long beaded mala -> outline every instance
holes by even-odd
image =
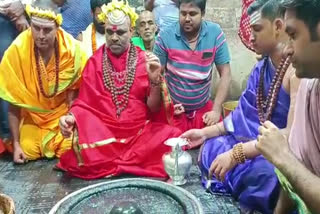
[[[268,92],[267,98],[264,100],[263,92],[264,90],[264,75],[266,71],[267,60],[265,60],[262,68],[262,72],[260,74],[259,80],[259,84],[257,89],[258,93],[257,98],[257,105],[259,120],[261,124],[270,119],[277,100],[281,85],[285,74],[290,64],[291,57],[289,56],[286,58],[282,58],[273,78]],[[239,164],[243,164],[246,160],[246,156],[243,149],[243,143],[239,143],[234,145],[232,150],[231,157],[234,160]]]
[[[91,36],[92,44],[92,53],[94,54],[97,49],[96,38],[96,29],[94,24],[92,24],[92,32]]]
[[[264,92],[264,75],[266,70],[267,60],[265,60],[262,70],[262,72],[260,73],[258,89],[257,88],[258,93],[257,100],[257,107],[259,119],[261,124],[270,119],[276,103],[282,82],[282,81],[287,70],[291,62],[290,59],[292,58],[289,56],[286,58],[282,58],[280,63],[276,71],[271,83],[266,99],[264,99],[263,90]]]
[[[103,79],[105,87],[111,92],[113,103],[115,104],[116,108],[116,113],[117,117],[119,117],[122,111],[127,107],[129,95],[130,90],[134,81],[136,69],[137,57],[137,53],[135,47],[131,43],[126,63],[126,71],[127,71],[124,84],[120,86],[116,86],[114,78],[115,77],[111,74],[116,72],[110,60],[107,55],[107,52],[106,47],[104,48],[103,59]]]
[[[55,60],[55,83],[54,90],[52,94],[47,94],[43,87],[42,76],[44,75],[48,75],[45,67],[41,66],[40,61],[40,54],[38,49],[35,44],[34,46],[34,50],[36,62],[36,67],[37,73],[40,89],[41,94],[45,97],[47,98],[51,98],[55,96],[57,94],[59,86],[59,48],[57,40],[56,39],[54,44]]]

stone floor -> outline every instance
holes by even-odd
[[[54,170],[53,167],[57,161],[55,160],[42,160],[34,162],[30,162],[25,165],[16,165],[12,163],[11,157],[7,156],[2,156],[0,159],[0,192],[9,195],[15,201],[16,211],[17,214],[32,213],[46,213],[61,199],[70,193],[87,186],[109,180],[107,179],[103,179],[88,181],[70,177],[64,173]],[[224,196],[217,194],[213,195],[205,192],[200,183],[200,175],[199,168],[195,165],[193,165],[190,172],[188,183],[182,187],[195,195],[202,203],[205,213],[211,214],[216,213],[223,214],[240,213],[237,203],[229,196]],[[192,155],[195,159],[197,151],[191,151]],[[122,176],[114,179],[120,179],[128,176]]]

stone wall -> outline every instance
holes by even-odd
[[[226,35],[227,40],[231,54],[232,83],[229,92],[229,99],[237,99],[240,95],[243,90],[246,86],[247,79],[250,72],[252,68],[256,61],[255,55],[244,46],[238,36],[238,31],[241,14],[241,0],[227,0],[223,1],[219,0],[207,0],[207,5],[205,19],[218,23],[222,28]],[[218,77],[217,72],[215,72],[215,77]]]
[[[205,19],[218,23],[222,28],[226,35],[227,40],[231,54],[232,59],[231,63],[232,75],[232,81],[231,86],[229,92],[229,99],[237,99],[240,95],[244,88],[245,88],[248,76],[252,68],[256,61],[255,56],[252,52],[245,48],[245,47],[240,40],[237,34],[241,15],[241,0],[207,0],[207,5]],[[136,7],[137,10],[141,10],[143,7],[143,0],[129,0],[130,4]],[[214,74],[214,83],[219,79],[216,71]]]

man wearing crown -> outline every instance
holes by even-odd
[[[102,6],[102,11],[100,18],[105,22],[106,44],[97,50],[93,56],[89,59],[83,73],[82,83],[78,97],[73,104],[68,114],[60,118],[60,126],[62,134],[66,137],[72,136],[72,149],[63,154],[57,166],[71,175],[85,179],[92,179],[123,174],[132,174],[140,176],[167,177],[162,162],[162,155],[170,150],[169,146],[164,145],[164,141],[172,137],[176,137],[181,134],[179,130],[166,124],[149,121],[149,113],[159,111],[161,100],[160,86],[162,79],[160,74],[161,68],[159,60],[151,53],[143,51],[130,43],[134,25],[138,16],[130,6],[122,1],[114,0],[107,5]]]
[[[71,146],[71,141],[63,138],[59,130],[58,122],[60,117],[68,112],[69,107],[76,94],[78,88],[82,70],[86,61],[86,55],[80,48],[78,42],[60,28],[62,21],[62,16],[55,13],[58,8],[50,1],[42,0],[38,0],[32,5],[26,5],[26,11],[30,18],[31,23],[31,27],[19,35],[5,53],[0,65],[0,97],[10,103],[9,112],[9,120],[14,149],[14,162],[19,163],[24,163],[29,160],[34,160],[45,157],[48,158],[58,157]]]

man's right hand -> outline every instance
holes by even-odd
[[[281,133],[277,126],[275,126],[272,122],[268,121],[264,122],[259,128],[259,134],[257,138],[256,148],[261,152],[263,156],[273,164],[276,166],[282,161],[291,153],[290,150],[288,142],[286,136]]]
[[[15,22],[16,29],[20,32],[22,32],[27,29],[29,28],[29,24],[26,18],[24,17],[26,16],[20,16]]]
[[[15,144],[13,154],[14,162],[18,164],[23,164],[27,162],[26,156],[20,146],[20,145]]]
[[[182,104],[175,104],[174,107],[174,115],[179,115],[185,112],[185,110]]]
[[[203,144],[206,139],[205,134],[204,134],[202,129],[191,129],[184,133],[179,137],[184,138],[186,138],[189,142],[189,148],[194,148],[198,146]]]
[[[5,12],[4,16],[5,15],[7,16],[12,20],[10,21],[15,21],[21,16],[24,14],[24,7],[21,1],[15,1],[13,2],[12,2],[2,6],[2,8]]]
[[[71,135],[72,134],[75,123],[75,119],[73,115],[65,115],[67,116],[62,116],[60,119],[59,124],[62,135],[66,138],[69,138]]]

